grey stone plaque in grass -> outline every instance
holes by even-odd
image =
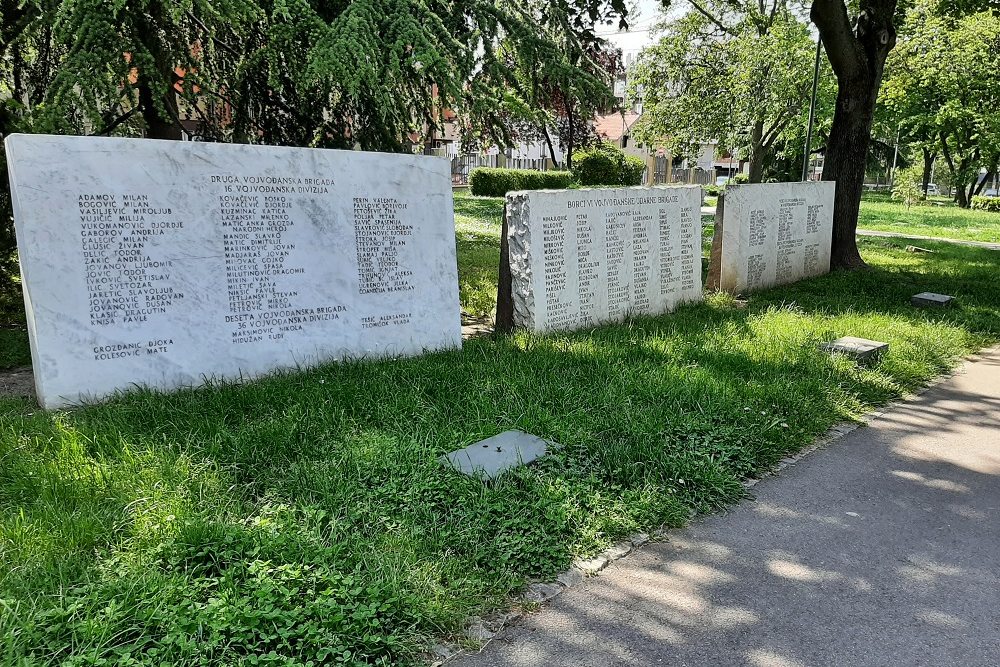
[[[836,353],[843,354],[852,358],[859,363],[870,363],[878,360],[890,348],[888,343],[848,336],[839,338],[822,346],[828,353]]]
[[[928,292],[922,292],[911,297],[911,305],[919,307],[947,307],[952,305],[954,301],[954,297],[949,295],[940,294]]]
[[[505,472],[520,465],[525,465],[544,455],[548,451],[549,443],[536,436],[521,431],[511,430],[472,444],[441,457],[442,462],[469,476],[481,476],[492,479]]]

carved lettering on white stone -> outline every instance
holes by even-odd
[[[514,192],[507,195],[507,216],[511,266],[514,325],[537,331],[573,329],[621,319],[633,315],[667,313],[683,302],[702,299],[701,253],[700,186],[680,187],[633,188]]]
[[[206,378],[245,377],[331,359],[407,355],[461,345],[451,186],[447,161],[438,158],[345,151],[106,138],[11,135],[6,144],[36,386],[39,401],[48,408],[92,400],[138,384],[166,389],[199,384]]]
[[[748,184],[728,187],[724,196],[720,288],[732,292],[750,291],[788,283],[829,272],[835,183],[831,182]]]

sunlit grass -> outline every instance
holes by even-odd
[[[912,206],[907,209],[903,204],[889,201],[862,201],[859,228],[904,234],[986,242],[1000,242],[1000,213],[961,209],[953,205],[933,201]]]
[[[247,383],[227,383],[169,394],[141,391],[76,411],[45,413],[26,400],[0,399],[0,664],[206,664],[210,665],[322,663],[404,665],[413,662],[431,637],[458,634],[468,615],[501,606],[530,578],[548,578],[625,535],[663,525],[676,526],[743,496],[743,481],[804,446],[838,420],[851,419],[950,368],[960,355],[1000,339],[999,255],[990,251],[927,242],[934,254],[907,254],[905,240],[862,241],[872,271],[834,274],[754,295],[745,306],[722,294],[661,317],[543,337],[525,335],[468,341],[463,349],[407,359],[335,364]],[[464,309],[488,313],[495,295],[501,200],[455,200]],[[512,427],[534,433],[561,446],[536,464],[486,484],[443,468],[440,455]],[[821,353],[819,344],[845,334],[890,342],[890,352],[868,369]],[[908,297],[924,290],[953,294],[960,305],[950,310],[914,310]]]

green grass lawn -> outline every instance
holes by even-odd
[[[1000,213],[960,209],[949,202],[938,201],[911,206],[908,210],[903,204],[895,202],[864,200],[861,206],[859,228],[905,234],[984,242],[1000,242]]]
[[[499,248],[503,209],[503,198],[472,197],[463,192],[458,192],[454,200],[459,276],[460,300],[464,311],[476,316],[489,315],[495,308],[500,253]]]
[[[952,366],[960,355],[1000,340],[1000,295],[995,288],[1000,253],[925,241],[935,254],[907,254],[903,240],[863,240],[872,271],[830,275],[754,295],[744,309],[721,295],[669,315],[567,334],[476,339],[457,350],[408,359],[336,364],[244,384],[223,384],[165,395],[144,391],[75,411],[45,413],[26,400],[0,399],[0,665],[199,664],[213,665],[410,664],[433,637],[458,636],[468,615],[506,606],[528,579],[553,577],[577,557],[594,553],[622,536],[661,525],[675,526],[744,496],[742,482],[804,446],[838,420],[851,418],[918,386]],[[495,293],[499,200],[456,199],[463,306],[486,312]],[[486,485],[441,467],[439,455],[513,427],[563,445],[537,464]],[[879,365],[866,369],[819,352],[818,344],[844,334],[888,341],[892,349]],[[909,295],[924,290],[954,294],[959,307],[928,312],[909,307]]]

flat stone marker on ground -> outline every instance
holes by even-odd
[[[948,295],[926,292],[922,292],[911,297],[911,305],[919,307],[944,307],[951,306],[954,301],[954,297]]]
[[[525,465],[546,454],[550,443],[536,436],[517,430],[510,430],[472,444],[442,457],[442,462],[467,475],[473,476],[482,475],[492,480],[504,472],[521,465]]]
[[[621,188],[514,192],[507,195],[497,311],[497,331],[508,331],[517,326],[538,332],[573,329],[622,320],[631,315],[654,315],[672,311],[678,304],[702,299],[701,252],[700,186]]]
[[[829,272],[833,222],[834,182],[804,182],[737,185],[728,187],[718,202],[708,281],[708,289],[740,293],[793,282]]]
[[[844,354],[863,364],[874,362],[889,349],[888,343],[847,336],[849,337],[842,337],[822,346],[827,352]]]
[[[39,402],[48,409],[95,399],[138,384],[165,389],[201,384],[207,378],[241,378],[340,358],[409,355],[462,345],[449,162],[440,158],[366,152],[91,137],[10,135],[6,143],[35,381]]]

